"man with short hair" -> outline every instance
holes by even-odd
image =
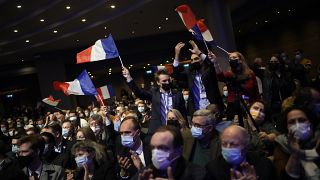
[[[191,132],[193,138],[189,142],[185,147],[184,152],[184,157],[193,163],[199,165],[203,167],[211,160],[215,159],[220,154],[221,150],[220,145],[219,134],[215,127],[216,120],[213,114],[208,110],[198,110],[194,112],[191,125],[192,125]]]
[[[47,164],[43,162],[40,158],[44,149],[45,144],[43,139],[39,136],[35,136],[31,135],[33,136],[26,136],[19,139],[18,144],[19,145],[18,158],[20,166],[24,168],[22,170],[28,177],[29,175],[29,179],[40,180],[45,180],[49,179],[54,180],[59,180],[64,179],[65,174],[64,171],[61,166],[59,166],[51,164]]]
[[[206,169],[207,169],[206,180],[237,180],[235,179],[266,180],[277,179],[275,173],[274,168],[272,163],[269,159],[262,156],[257,153],[253,152],[247,152],[248,148],[250,139],[249,135],[244,127],[233,125],[228,127],[222,132],[221,137],[221,144],[222,152],[216,160],[214,160],[207,164]]]
[[[176,109],[180,111],[182,115],[186,118],[186,110],[182,93],[177,91],[172,90],[171,86],[170,77],[169,73],[165,69],[160,70],[156,73],[155,78],[159,88],[154,88],[149,91],[142,90],[135,84],[132,78],[128,69],[124,67],[122,72],[130,89],[134,92],[135,95],[143,100],[147,100],[152,101],[151,116],[148,133],[151,134],[160,126],[166,125],[166,115],[170,109]]]
[[[150,143],[152,151],[152,164],[151,168],[145,168],[140,171],[138,180],[149,180],[151,177],[155,179],[163,179],[161,178],[172,180],[202,180],[205,173],[204,169],[194,164],[190,163],[182,156],[183,148],[183,139],[181,133],[177,128],[169,126],[163,126],[158,128],[152,136]]]
[[[121,136],[117,138],[116,145],[116,150],[119,164],[120,168],[120,177],[129,177],[135,174],[138,170],[142,168],[138,165],[145,166],[149,166],[151,163],[151,152],[147,138],[146,134],[142,132],[138,121],[136,117],[131,116],[127,116],[122,120],[120,127],[119,132]],[[137,165],[133,162],[138,160],[142,163]]]

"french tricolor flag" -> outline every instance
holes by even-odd
[[[107,85],[103,86],[99,88],[97,88],[97,92],[100,96],[102,99],[108,99],[116,95],[115,94],[115,93],[111,85]]]
[[[79,53],[77,53],[77,64],[97,61],[119,57],[119,53],[116,46],[111,34],[107,37],[107,38],[96,41],[94,45],[84,50]]]
[[[197,22],[197,21],[194,14],[191,9],[188,5],[184,4],[179,6],[175,9],[178,13],[182,20],[184,24],[187,28],[188,30],[192,29],[192,28]]]
[[[198,20],[196,25],[199,29],[201,33],[204,40],[211,45],[215,46],[215,43],[213,38],[207,26],[205,25],[204,20],[205,19],[202,19]]]
[[[55,90],[57,91],[61,90],[62,91],[67,95],[73,94],[76,95],[96,95],[97,93],[96,89],[91,80],[86,70],[84,70],[74,81],[68,82],[62,82],[54,81],[53,84]]]
[[[58,105],[58,103],[62,100],[58,99],[60,100],[56,100],[53,98],[54,97],[50,95],[49,97],[43,99],[42,102],[43,102],[51,106],[55,106],[54,107]]]

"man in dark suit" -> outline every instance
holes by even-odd
[[[190,92],[188,100],[189,110],[190,117],[193,113],[193,112],[200,109],[204,109],[210,104],[216,104],[222,108],[220,109],[224,109],[224,105],[222,99],[218,86],[218,81],[217,81],[215,69],[212,62],[208,59],[206,55],[201,52],[197,46],[194,41],[189,41],[193,49],[190,49],[191,53],[192,53],[191,58],[191,62],[189,71],[180,72],[179,65],[179,58],[181,49],[186,45],[181,42],[176,45],[175,50],[175,58],[173,64],[174,67],[173,72],[173,77],[178,80],[186,83],[184,88],[189,88]]]
[[[246,130],[240,126],[233,125],[228,127],[222,132],[221,137],[221,146],[222,150],[221,154],[217,159],[210,162],[206,165],[207,173],[205,179],[208,180],[219,180],[242,179],[258,179],[264,180],[277,179],[274,167],[271,161],[267,158],[262,156],[257,153],[253,152],[247,152],[250,138]]]
[[[185,102],[183,96],[181,92],[177,92],[171,89],[170,82],[170,76],[166,70],[159,70],[156,74],[155,78],[158,86],[158,88],[154,88],[149,91],[142,90],[137,87],[132,78],[128,69],[124,67],[123,70],[123,75],[126,79],[127,84],[132,91],[133,91],[136,96],[143,100],[147,100],[152,101],[151,116],[149,127],[148,134],[152,134],[155,130],[157,128],[161,126],[166,125],[166,115],[168,111],[172,109],[176,109],[180,111],[186,120],[186,113]]]
[[[135,174],[140,169],[143,167],[151,165],[151,152],[147,135],[142,132],[138,121],[135,117],[131,116],[126,116],[121,123],[119,131],[121,137],[118,137],[116,143],[116,152],[117,152],[119,167],[120,165],[119,172],[120,178],[128,178]]]
[[[19,163],[20,166],[24,168],[22,170],[28,177],[29,175],[29,179],[40,180],[59,180],[64,179],[65,173],[61,166],[50,164],[45,163],[41,160],[41,156],[44,149],[45,143],[44,139],[40,136],[29,135],[31,136],[26,136],[19,139],[18,143],[19,147],[18,157]]]
[[[191,130],[192,138],[189,139],[188,144],[185,145],[184,153],[184,157],[191,162],[198,165],[203,167],[210,161],[217,158],[221,152],[221,147],[219,138],[219,134],[215,126],[216,120],[213,114],[208,110],[198,110],[194,112],[191,125],[192,125]]]

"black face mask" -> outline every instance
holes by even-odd
[[[195,70],[199,70],[201,67],[201,66],[200,62],[196,62],[191,64],[191,69]]]
[[[230,59],[229,64],[232,69],[234,69],[238,68],[239,64],[238,60],[231,60]]]
[[[18,156],[18,161],[21,168],[24,167],[29,166],[30,165],[34,158],[34,157],[30,155],[28,156]]]
[[[167,120],[167,126],[173,126],[179,129],[180,129],[180,125],[178,120]]]
[[[271,71],[275,71],[279,69],[280,68],[280,64],[278,63],[269,63],[269,70]]]
[[[171,87],[171,86],[170,82],[169,84],[162,84],[162,89],[166,91],[169,91]]]

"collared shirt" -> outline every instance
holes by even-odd
[[[170,92],[161,92],[160,90],[161,96],[161,101],[164,101],[165,106],[165,110],[166,114],[167,114],[169,110],[173,109],[173,105],[172,96],[171,90]]]
[[[54,146],[54,151],[60,153],[61,153],[62,149],[62,141],[56,146]]]
[[[208,99],[207,100],[207,96],[206,91],[201,79],[201,75],[200,73],[196,73],[195,78],[198,86],[196,86],[200,88],[198,88],[200,93],[199,108],[202,109],[206,109],[206,108],[210,103]]]
[[[33,171],[28,168],[28,173],[30,178],[31,177],[33,172],[37,173],[38,178],[40,178],[42,167],[43,164],[41,163],[35,171]]]
[[[135,151],[138,155],[143,165],[146,166],[144,155],[143,150],[143,144],[141,140],[140,139],[141,142],[139,148]]]

